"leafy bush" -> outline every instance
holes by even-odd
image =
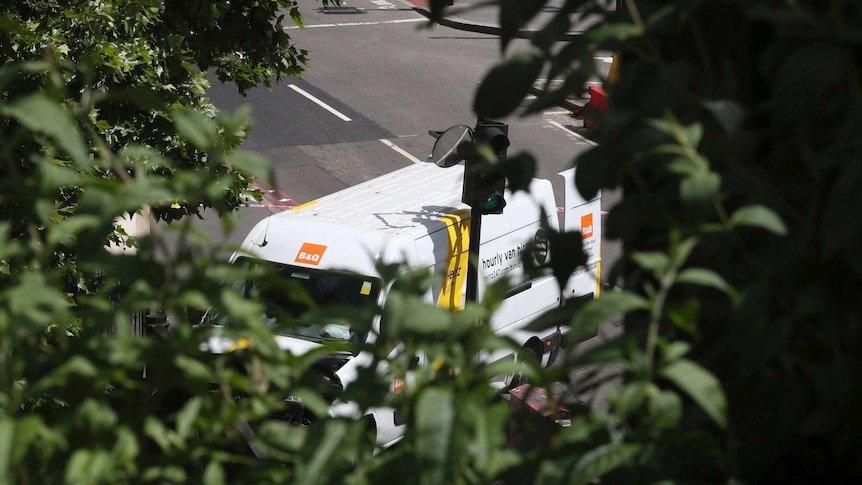
[[[523,112],[536,113],[575,93],[596,73],[595,56],[618,53],[620,80],[605,84],[611,110],[595,114],[601,126],[597,147],[577,158],[577,188],[587,197],[601,188],[622,190],[622,201],[610,210],[605,236],[623,241],[624,258],[612,268],[610,281],[622,289],[585,308],[575,321],[588,321],[590,315],[624,314],[624,337],[566,364],[566,368],[584,362],[620,365],[624,369],[625,385],[612,397],[613,416],[590,415],[591,424],[613,417],[608,443],[581,439],[592,450],[582,455],[563,455],[568,438],[561,439],[561,462],[570,465],[571,481],[605,474],[605,482],[646,483],[668,480],[687,482],[819,482],[826,476],[848,482],[862,474],[858,461],[860,422],[853,406],[860,396],[860,269],[858,248],[862,234],[853,214],[862,199],[857,195],[860,149],[855,128],[862,113],[857,98],[860,70],[857,32],[862,22],[862,8],[854,1],[672,1],[624,0],[608,11],[602,1],[565,2],[531,38],[531,50],[511,54],[478,89],[476,112],[501,116],[500,106],[514,106],[538,76],[565,80],[531,102]],[[501,1],[502,49],[549,3],[542,0],[511,2]],[[571,42],[558,41],[577,19],[589,15],[598,20]]]
[[[848,481],[859,476],[859,420],[853,406],[859,395],[860,229],[854,222],[858,158],[858,2],[777,2],[769,0],[625,1],[609,13],[601,1],[566,2],[531,40],[531,50],[508,57],[478,88],[476,114],[502,116],[515,109],[538,75],[567,81],[528,104],[527,113],[540,110],[577,91],[595,71],[594,56],[606,50],[621,53],[621,80],[607,86],[611,110],[601,115],[600,145],[578,158],[578,188],[587,196],[599,189],[622,189],[623,201],[611,209],[605,235],[622,240],[625,257],[610,271],[615,290],[568,316],[576,333],[588,333],[607,319],[624,316],[625,334],[592,350],[568,352],[559,367],[527,370],[536,385],[545,386],[596,365],[619,368],[624,384],[611,392],[611,409],[580,409],[553,441],[525,449],[508,446],[509,407],[488,383],[488,376],[517,369],[478,365],[476,354],[514,344],[492,334],[485,323],[498,302],[494,296],[455,315],[423,306],[419,297],[428,283],[426,274],[399,275],[402,287],[380,311],[398,325],[367,347],[372,361],[353,385],[333,396],[363,409],[387,405],[402,412],[409,431],[400,445],[381,454],[374,449],[362,420],[332,418],[313,364],[336,346],[297,356],[279,350],[259,320],[261,303],[231,289],[249,270],[227,264],[194,225],[179,221],[136,241],[134,254],[108,253],[116,216],[148,206],[171,221],[170,204],[179,200],[192,213],[201,201],[227,216],[253,176],[266,176],[266,163],[235,150],[247,129],[246,113],[219,118],[200,96],[205,81],[192,67],[213,68],[245,87],[299,71],[302,57],[275,26],[276,2],[259,2],[264,26],[245,57],[237,36],[213,36],[210,27],[225,21],[241,2],[192,2],[196,16],[175,15],[177,3],[23,2],[0,6],[0,48],[10,61],[0,68],[0,238],[0,483],[271,483],[292,480],[310,483],[494,483],[534,483],[771,482]],[[202,350],[208,328],[192,326],[207,308],[232,317],[226,335],[251,341],[249,347],[218,356]],[[128,324],[131,315],[160,309],[175,318],[171,338],[132,336]],[[502,49],[547,2],[502,2]],[[406,372],[419,352],[427,357],[414,382],[398,395],[387,392],[392,377]],[[317,420],[310,427],[291,425],[287,397],[299,398]],[[573,18],[588,12],[601,18],[579,38],[560,43]],[[191,57],[138,64],[135,56],[158,58],[156,46]],[[600,378],[572,384],[577,391],[604,384]],[[179,245],[167,245],[164,231],[179,234]],[[158,95],[144,98],[133,87],[152,89]],[[209,45],[224,37],[230,42],[214,50]],[[380,268],[388,281],[398,269]],[[297,18],[295,4],[279,1]]]

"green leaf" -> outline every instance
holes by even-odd
[[[0,417],[0,485],[11,485],[13,482],[13,475],[10,473],[13,465],[13,460],[12,456],[15,449],[14,439],[16,423],[15,420],[5,417]]]
[[[571,329],[565,342],[575,344],[581,341],[583,336],[595,334],[600,325],[615,318],[633,311],[649,309],[649,302],[641,296],[625,291],[616,291],[614,292],[603,292],[601,298],[590,300],[576,313],[571,323]]]
[[[311,460],[307,465],[303,478],[305,483],[326,483],[325,477],[329,474],[333,472],[331,462],[336,462],[333,458],[339,448],[339,446],[344,440],[347,433],[348,427],[346,422],[338,420],[327,420],[323,422],[323,436],[321,441],[317,442]]]
[[[226,485],[226,476],[223,468],[219,462],[213,460],[208,463],[204,471],[203,482],[206,485]]]
[[[500,450],[504,448],[507,438],[505,432],[511,411],[508,405],[503,403],[488,406],[476,416],[472,417],[476,426],[476,432],[473,451],[477,467],[481,469],[486,469],[493,473],[495,467],[501,464],[498,455]]]
[[[708,112],[718,121],[727,134],[735,134],[741,128],[746,116],[745,109],[739,104],[733,101],[725,100],[716,100],[714,101],[706,101],[703,103]]]
[[[205,380],[214,380],[214,375],[211,367],[200,361],[184,355],[177,355],[174,364],[185,374],[186,378],[204,381]]]
[[[507,188],[513,192],[522,191],[528,191],[531,182],[536,173],[537,167],[537,163],[534,157],[530,153],[522,152],[513,156],[509,156],[504,160],[501,161],[501,168],[505,174],[507,181]]]
[[[662,358],[665,363],[669,363],[677,360],[681,358],[689,352],[691,347],[689,343],[681,341],[675,341],[677,342],[672,342],[666,345],[662,345]]]
[[[112,454],[117,462],[121,462],[130,463],[134,462],[137,458],[141,448],[137,435],[127,428],[123,427],[117,431],[117,438],[112,449]]]
[[[645,270],[649,271],[652,275],[659,279],[667,272],[670,267],[671,263],[670,257],[667,254],[657,251],[651,252],[638,252],[632,253],[631,258],[636,264]]]
[[[82,355],[76,355],[60,365],[57,369],[46,376],[38,382],[38,387],[43,388],[60,387],[73,378],[91,379],[97,377],[100,371],[92,362]]]
[[[552,273],[560,287],[564,287],[573,273],[587,264],[587,256],[583,249],[583,238],[580,231],[566,232],[559,232],[548,229],[545,233],[553,262],[552,267]],[[535,255],[537,250],[536,241],[532,240],[527,246],[531,257],[528,261],[532,264],[536,260]]]
[[[129,144],[124,147],[117,153],[117,157],[124,165],[135,164],[145,165],[150,170],[154,170],[158,168],[169,167],[173,167],[174,163],[150,147],[134,144]]]
[[[233,168],[249,174],[257,178],[262,178],[272,184],[273,178],[273,174],[272,167],[268,159],[255,153],[244,151],[240,151],[230,155],[230,162]]]
[[[662,391],[652,395],[649,399],[647,407],[649,411],[649,416],[655,426],[660,429],[671,429],[677,426],[682,416],[682,401],[676,393],[671,391]]]
[[[7,221],[0,222],[0,239],[3,243],[0,247],[0,261],[6,260],[23,252],[24,246],[18,241],[11,237],[10,232],[11,224]]]
[[[293,395],[300,400],[305,408],[315,415],[325,415],[329,408],[330,402],[320,396],[319,392],[310,389],[302,388],[298,388],[293,391]]]
[[[644,35],[644,29],[636,25],[629,23],[614,23],[590,29],[586,36],[593,43],[600,44],[621,42]]]
[[[42,133],[49,136],[55,140],[62,150],[69,154],[76,163],[85,168],[89,168],[88,149],[70,113],[58,103],[41,94],[34,94],[0,107],[0,114],[17,119],[22,125],[35,132]]]
[[[685,283],[714,288],[728,294],[733,294],[733,288],[718,274],[712,270],[704,268],[686,268],[677,275],[676,283]]]
[[[138,107],[144,110],[153,111],[161,110],[165,106],[165,101],[153,87],[149,86],[133,86],[129,87],[117,88],[110,91],[95,93],[93,95],[93,104],[98,106],[108,104],[115,103],[119,106],[123,106],[125,102]]]
[[[749,205],[736,210],[731,217],[731,221],[736,225],[758,227],[782,236],[787,234],[787,229],[781,218],[771,209],[762,205]]]
[[[30,271],[20,276],[20,284],[11,288],[7,287],[8,309],[13,313],[31,320],[47,323],[57,320],[58,314],[66,310],[66,300],[57,289],[49,284],[44,274],[34,271]]]
[[[98,450],[80,449],[73,452],[67,465],[65,477],[66,483],[106,483],[111,475],[113,461],[109,453],[104,450]]]
[[[819,130],[824,127],[811,125],[814,121],[822,118],[811,116],[812,112],[824,109],[824,100],[845,92],[844,81],[848,69],[853,69],[857,62],[855,50],[850,48],[850,44],[825,41],[818,42],[805,42],[792,49],[775,49],[775,52],[781,52],[780,67],[774,75],[773,86],[773,95],[769,97],[770,109],[777,123],[799,123],[804,126]]]
[[[84,183],[84,179],[79,171],[67,165],[56,162],[52,163],[42,163],[39,168],[42,175],[42,185],[49,188],[66,187],[70,187]]]
[[[190,308],[201,310],[207,310],[210,306],[210,302],[207,296],[204,292],[197,290],[191,290],[191,289],[181,293],[178,297],[177,302]]]
[[[263,309],[259,303],[243,298],[234,291],[225,288],[221,293],[221,298],[223,303],[229,310],[230,316],[238,321],[242,321],[243,318],[248,318],[256,320]]]
[[[696,327],[700,310],[700,300],[693,298],[689,298],[683,301],[670,302],[666,307],[666,312],[668,319],[672,322],[674,326],[687,333],[693,332]]]
[[[195,397],[186,403],[177,415],[177,433],[180,438],[184,439],[188,438],[193,427],[194,422],[200,413],[202,408],[202,401],[199,397]]]
[[[668,170],[673,173],[685,176],[689,176],[704,170],[709,166],[707,161],[701,156],[693,156],[686,154],[683,156],[678,156],[672,159],[668,164]],[[684,152],[683,148],[676,145],[671,146],[679,149],[674,152]],[[664,150],[669,152],[671,150]]]
[[[384,309],[384,317],[388,324],[386,331],[391,335],[395,335],[401,332],[408,332],[420,334],[435,334],[443,331],[452,330],[452,324],[451,313],[442,307],[431,306],[415,295],[400,293],[393,293],[388,295]]]
[[[717,195],[721,185],[721,177],[716,173],[702,170],[694,173],[684,178],[680,184],[680,196],[685,207],[697,211],[706,211],[711,207],[714,199]]]
[[[629,343],[626,339],[619,338],[579,351],[571,363],[572,367],[582,367],[594,364],[619,365],[624,365],[627,361]]]
[[[501,38],[503,51],[511,39],[515,37],[520,29],[526,25],[533,17],[539,13],[547,0],[502,0],[499,4],[499,23],[501,30]]]
[[[216,138],[216,130],[211,120],[202,113],[191,110],[182,111],[178,110],[174,110],[172,114],[175,126],[181,136],[201,150],[208,150],[214,146]]]
[[[291,18],[296,26],[301,27],[299,28],[305,29],[299,9],[294,7],[290,9],[289,13]],[[298,4],[293,4],[296,5]]]
[[[540,73],[543,66],[543,60],[533,53],[521,52],[514,55],[495,66],[486,75],[478,87],[474,100],[474,109],[479,118],[496,119],[506,117],[517,109],[531,88],[533,83]]]
[[[680,144],[687,147],[696,148],[701,142],[703,135],[703,126],[699,123],[695,123],[683,127],[682,130],[683,139],[679,140]]]
[[[638,380],[626,384],[621,390],[614,392],[611,398],[619,414],[623,417],[625,417],[637,411],[643,403],[647,395],[647,389],[650,383],[642,380]]]
[[[713,374],[694,362],[687,359],[680,359],[662,368],[659,375],[672,382],[687,394],[723,429],[727,424],[726,412],[727,408],[726,398],[719,382]]]
[[[673,246],[671,254],[672,262],[673,266],[677,268],[682,267],[688,259],[691,253],[698,243],[698,238],[694,237],[690,237],[681,241]]]
[[[420,396],[416,405],[416,459],[419,470],[419,484],[424,485],[441,485],[449,483],[447,479],[447,471],[450,465],[450,453],[455,413],[454,404],[454,397],[450,389],[432,388],[427,388]]]
[[[61,243],[70,242],[78,235],[83,232],[96,230],[100,227],[104,227],[104,222],[100,217],[89,215],[78,215],[64,219],[61,223],[51,227],[51,229],[48,233],[47,241],[50,247]]]
[[[5,91],[8,84],[18,77],[22,66],[18,63],[13,63],[9,62],[0,69],[0,91]],[[6,16],[0,16],[0,31],[6,31],[14,29],[18,24]]]
[[[575,485],[585,485],[592,482],[619,467],[632,461],[641,451],[641,445],[630,443],[610,443],[598,447],[585,453],[578,461],[567,483]]]
[[[167,429],[162,422],[154,416],[150,415],[145,418],[144,427],[144,432],[146,436],[150,438],[159,446],[162,451],[168,451],[171,446],[171,441],[169,437],[170,430]]]

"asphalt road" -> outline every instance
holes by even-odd
[[[473,125],[476,121],[471,109],[474,91],[487,70],[505,55],[528,48],[527,41],[516,41],[502,54],[497,37],[440,26],[432,26],[404,0],[348,0],[345,7],[333,9],[322,8],[318,0],[300,0],[305,29],[291,26],[286,29],[298,47],[309,51],[310,63],[302,79],[284,78],[271,90],[256,87],[243,99],[231,85],[215,85],[210,94],[217,107],[230,112],[242,104],[252,105],[254,131],[243,148],[261,153],[272,162],[276,175],[275,185],[281,196],[267,202],[287,198],[299,204],[410,164],[425,161],[434,142],[427,134],[429,129],[441,129],[457,124]],[[562,207],[562,180],[557,174],[571,165],[576,155],[590,147],[579,120],[571,117],[568,110],[561,108],[528,117],[514,117],[503,121],[509,122],[510,152],[529,151],[539,160],[539,177],[553,181]],[[238,242],[253,223],[269,214],[266,209],[245,210],[241,225],[227,241]],[[462,20],[482,25],[495,23],[493,11],[481,10],[467,13]],[[610,246],[602,252],[608,260],[614,256]],[[605,194],[606,206],[614,202]]]

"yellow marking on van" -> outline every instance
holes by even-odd
[[[441,369],[446,365],[443,359],[439,357],[436,357],[433,363],[433,375],[435,378]],[[454,375],[454,370],[451,368],[447,368],[447,375]]]
[[[250,347],[251,343],[250,339],[245,338],[241,338],[234,344],[228,349],[228,352],[232,352],[239,349],[245,349]]]
[[[317,204],[319,200],[314,200],[294,207],[288,210],[294,211],[297,211]]]
[[[469,211],[464,209],[441,217],[443,221],[447,223],[448,241],[448,254],[445,262],[444,273],[438,303],[441,307],[455,311],[464,309],[461,304],[465,278],[467,272],[469,253]]]
[[[595,298],[599,298],[601,290],[601,267],[602,255],[601,244],[599,247],[599,260],[597,264],[596,275],[596,285]]]

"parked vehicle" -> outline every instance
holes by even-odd
[[[464,167],[458,164],[444,168],[431,163],[413,165],[340,191],[260,221],[242,242],[242,251],[233,256],[235,264],[253,264],[265,260],[285,279],[302,286],[316,303],[335,302],[357,308],[357,318],[369,318],[362,326],[322,321],[289,328],[276,334],[278,345],[295,353],[303,353],[329,340],[349,342],[372,342],[381,330],[380,316],[370,309],[382,306],[391,287],[386,285],[377,270],[378,264],[402,263],[410,268],[431,268],[437,279],[423,297],[430,303],[453,310],[464,307],[468,261],[470,208],[461,202]],[[588,266],[577,272],[562,289],[551,274],[529,279],[523,261],[528,244],[538,248],[529,255],[540,265],[550,258],[544,226],[559,231],[559,214],[550,180],[533,179],[529,192],[505,193],[507,203],[502,214],[487,215],[482,219],[477,298],[481,299],[488,285],[507,275],[513,286],[490,322],[492,329],[517,341],[547,365],[560,345],[562,328],[548,328],[539,332],[527,329],[527,324],[545,311],[565,304],[567,300],[598,297],[600,262],[600,196],[587,202],[576,193],[573,182],[574,169],[561,174],[567,181],[564,229],[580,231],[589,256]],[[400,440],[404,429],[392,409],[372,409],[367,416],[374,423],[378,445],[388,446]],[[332,361],[332,381],[341,386],[350,386],[357,376],[357,369],[371,361],[364,351],[340,356]],[[302,304],[279,294],[263,294],[266,307],[293,315]],[[335,402],[329,412],[335,416],[356,413],[355,405]],[[222,353],[235,348],[236,343],[214,339],[210,345],[211,352]],[[390,377],[392,392],[400,392],[405,376]],[[267,311],[261,318],[269,319],[279,311]],[[507,357],[499,353],[486,356],[491,360]]]

